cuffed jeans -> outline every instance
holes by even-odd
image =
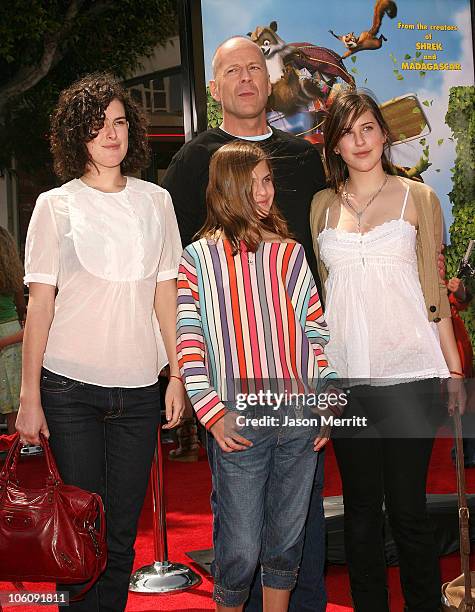
[[[302,556],[299,573],[295,587],[292,591],[289,606],[289,612],[325,612],[327,604],[327,596],[325,584],[326,538],[326,530],[323,503],[324,471],[325,450],[318,452],[316,469],[308,514],[305,526],[305,532]],[[245,612],[262,612],[263,608],[262,601],[262,588],[260,576],[260,572],[256,572],[251,588],[250,596],[244,607]]]
[[[389,612],[383,533],[383,500],[387,511],[392,532],[398,551],[401,583],[408,612],[438,612],[440,604],[440,578],[437,546],[434,535],[434,528],[428,517],[426,507],[426,481],[439,409],[435,403],[439,380],[424,380],[385,388],[363,386],[351,389],[349,406],[345,411],[345,417],[359,416],[367,418],[372,431],[367,437],[349,437],[343,432],[334,431],[333,443],[342,479],[344,503],[344,527],[345,547],[355,612]],[[391,432],[397,432],[398,437],[392,437]]]
[[[157,429],[160,421],[159,384],[140,388],[108,388],[75,381],[43,369],[41,379],[41,398],[50,434],[50,443],[60,474],[66,484],[72,484],[101,495],[105,505],[107,533],[108,559],[106,570],[81,601],[69,604],[74,612],[122,612],[126,607],[129,580],[134,558],[134,545],[139,517],[147,487],[151,463],[157,439]],[[71,597],[80,590],[80,585],[58,585],[58,590],[68,590]]]
[[[215,581],[214,598],[217,603],[226,606],[237,606],[246,602],[257,565],[261,564],[261,578],[263,586],[290,591],[295,585],[302,552],[304,530],[317,461],[317,454],[313,449],[313,443],[319,428],[277,426],[265,430],[245,427],[238,432],[253,442],[253,446],[243,451],[228,453],[223,452],[212,436],[208,436],[208,447],[213,479],[213,532],[215,556],[213,571]]]

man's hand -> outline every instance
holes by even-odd
[[[464,302],[466,299],[466,292],[464,284],[462,280],[456,277],[453,277],[448,281],[447,286],[448,290],[455,294],[455,296],[460,302]]]
[[[251,446],[253,443],[237,433],[237,428],[235,420],[237,416],[233,413],[229,412],[227,414],[213,425],[210,430],[219,446],[223,451],[228,453],[245,450]]]
[[[446,274],[445,258],[443,254],[441,253],[440,253],[437,260],[437,264],[439,275],[442,280],[445,280]]]
[[[329,440],[331,435],[331,425],[325,425],[320,428],[319,435],[315,438],[314,443],[314,451],[316,452],[322,450]]]

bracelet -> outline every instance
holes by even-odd
[[[465,378],[464,374],[460,372],[456,371],[449,371],[450,375],[451,374],[457,375],[463,378]]]
[[[178,380],[183,384],[183,381],[181,377],[180,376],[170,375],[169,374],[169,379],[174,378]]]

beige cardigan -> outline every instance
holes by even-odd
[[[400,177],[410,188],[410,193],[416,208],[418,221],[417,241],[416,246],[419,276],[428,314],[428,320],[438,322],[441,318],[450,317],[450,309],[445,282],[438,275],[437,260],[442,241],[442,231],[443,227],[440,203],[434,191],[428,185]],[[328,273],[319,255],[317,237],[324,228],[327,209],[340,197],[331,189],[326,189],[315,194],[312,201],[310,219],[314,250],[316,255],[323,292]]]

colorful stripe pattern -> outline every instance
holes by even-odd
[[[329,366],[323,350],[330,338],[316,286],[306,261],[303,247],[297,243],[263,242],[255,253],[248,252],[243,245],[241,252],[233,256],[229,241],[201,239],[188,246],[183,253],[178,276],[178,301],[177,348],[179,363],[188,394],[200,421],[209,429],[226,412],[224,402],[234,400],[238,393],[256,393],[263,388],[268,388],[268,381],[279,384],[279,392],[316,392],[325,378],[335,378],[337,373]]]

